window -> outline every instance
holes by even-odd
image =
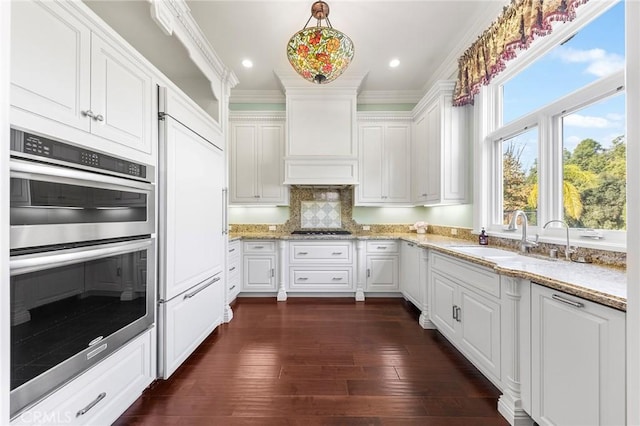
[[[554,27],[554,33],[538,48],[534,46],[519,56],[526,58],[494,81],[490,88],[496,113],[495,123],[488,122],[491,131],[486,139],[486,150],[492,158],[485,171],[489,185],[495,189],[482,208],[491,231],[501,232],[516,210],[525,211],[530,226],[541,226],[550,220],[563,219],[573,230],[574,236],[604,237],[609,241],[623,241],[626,224],[626,157],[624,71],[624,3],[609,4],[592,2],[589,18]]]

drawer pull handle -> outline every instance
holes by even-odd
[[[299,282],[300,281],[303,281],[308,280],[308,277],[298,277]]]
[[[229,291],[230,289],[230,291],[235,289],[236,287],[236,285],[232,285],[234,286],[230,287]]]
[[[184,299],[192,298],[193,297],[210,286],[215,283],[221,279],[220,277],[216,277],[208,283],[204,285],[200,288],[190,293],[186,294],[185,293]]]
[[[342,255],[342,252],[333,252],[332,255]]]
[[[257,249],[262,249],[265,247],[263,246],[255,246],[252,248]]]
[[[456,307],[457,312],[456,316],[456,320],[459,322],[461,322],[461,309],[460,307]]]
[[[76,413],[76,417],[79,417],[85,414],[101,401],[103,399],[106,397],[106,392],[103,392],[98,395],[96,399],[91,402],[86,406],[80,410]]]
[[[275,272],[273,268],[271,270],[271,277],[274,277],[275,276]]]
[[[387,249],[387,247],[385,246],[377,246],[377,249]]]
[[[367,269],[367,277],[370,277],[371,276],[371,272],[370,269]]]
[[[299,252],[296,254],[301,255],[306,255],[309,253],[307,252]]]
[[[235,270],[236,269],[235,265],[233,268],[232,266],[229,270],[229,272],[231,272]]]
[[[229,253],[233,252],[237,249],[234,248],[230,248],[232,249],[229,249]]]
[[[452,318],[455,320],[457,320],[456,316],[457,310],[457,306],[453,305],[452,308]]]
[[[333,277],[332,280],[337,281],[343,280],[343,278],[341,277]]]
[[[567,299],[555,294],[553,294],[551,298],[560,302],[564,303],[577,308],[581,308],[584,307],[584,304],[580,302],[577,302]]]

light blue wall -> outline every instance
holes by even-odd
[[[282,224],[289,219],[289,207],[245,207],[231,206],[229,209],[229,224]]]

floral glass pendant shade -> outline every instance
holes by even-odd
[[[319,84],[329,83],[343,73],[350,63],[354,55],[354,47],[350,38],[341,32],[333,28],[328,18],[329,12],[329,5],[323,1],[315,1],[311,9],[311,16],[303,29],[292,36],[287,45],[287,56],[292,66],[302,77],[311,82]],[[306,28],[311,18],[317,18],[317,26]],[[321,20],[326,20],[327,26],[321,26]]]

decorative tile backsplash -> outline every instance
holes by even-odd
[[[341,206],[340,202],[322,201],[301,201],[301,228],[341,228],[342,224],[341,219]]]

